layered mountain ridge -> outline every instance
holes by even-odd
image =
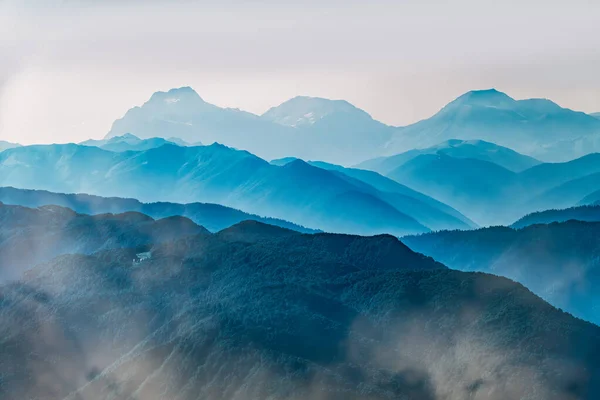
[[[114,197],[110,198],[79,193],[75,194],[68,194],[56,193],[40,190],[27,190],[10,187],[0,187],[0,202],[10,205],[17,205],[35,208],[50,205],[56,205],[72,209],[78,213],[95,215],[108,213],[117,214],[128,212],[138,212],[149,216],[158,219],[174,216],[182,216],[188,218],[212,232],[216,232],[243,221],[253,220],[280,227],[306,233],[312,233],[316,231],[282,220],[249,214],[235,209],[216,204],[202,203],[183,204],[162,202],[152,203],[143,203],[135,199]]]
[[[598,239],[600,230],[600,222],[596,221],[587,222],[572,219],[565,222],[556,222],[528,225],[518,229],[506,227],[494,227],[478,229],[470,231],[447,231],[408,237],[401,239],[413,250],[434,258],[449,267],[464,271],[480,271],[504,276],[524,284],[535,293],[556,306],[580,317],[596,323],[600,322],[599,308],[600,266],[597,261],[600,254],[600,243]],[[516,226],[525,225],[518,222]]]
[[[0,153],[0,185],[67,193],[74,192],[133,198],[146,202],[164,201],[178,203],[204,202],[221,204],[254,214],[283,219],[303,226],[327,231],[365,234],[386,233],[401,235],[440,229],[466,228],[472,225],[469,220],[451,208],[421,194],[388,180],[389,188],[379,187],[344,174],[319,168],[298,160],[279,168],[245,151],[240,151],[221,145],[184,147],[176,145],[167,145],[138,152],[110,152],[96,147],[69,145],[29,146]]]
[[[445,143],[430,149],[411,151],[387,158],[373,159],[358,166],[384,173],[386,177],[445,203],[456,209],[480,225],[507,225],[528,214],[539,211],[568,208],[582,204],[592,204],[600,183],[600,160],[598,152],[568,162],[558,163],[536,163],[532,166],[523,170],[517,166],[521,161],[530,162],[531,158],[509,151],[509,158],[502,156],[502,148],[479,141],[471,141],[466,150],[455,151]],[[459,142],[459,149],[466,142]],[[438,147],[445,151],[437,151]]]

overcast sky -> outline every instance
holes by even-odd
[[[190,85],[208,102],[260,113],[298,94],[348,100],[385,123],[402,126],[432,115],[452,99],[469,90],[494,87],[516,98],[546,97],[563,106],[587,112],[600,111],[600,0],[495,1],[479,0],[440,1],[414,0],[397,1],[385,0],[288,0],[251,2],[238,0],[171,1],[163,0],[0,0],[0,139],[28,143],[66,142],[102,137],[109,131],[111,123],[132,106],[140,105],[155,91]]]

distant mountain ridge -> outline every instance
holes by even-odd
[[[22,146],[20,144],[8,142],[6,141],[0,140],[0,152],[9,149],[18,147]]]
[[[518,210],[511,210],[519,205],[519,197],[512,197],[515,192],[520,192],[520,182],[517,174],[491,162],[470,158],[456,158],[441,154],[424,154],[418,156],[390,172],[387,177],[452,206],[480,225],[501,224],[506,219],[511,217],[506,211],[513,211],[518,214]]]
[[[123,198],[109,198],[83,194],[68,194],[56,193],[40,190],[28,190],[9,187],[0,187],[0,202],[9,205],[18,205],[26,207],[40,207],[48,205],[56,205],[71,209],[79,213],[92,215],[109,213],[116,214],[128,212],[138,212],[156,219],[178,216],[186,217],[212,232],[219,231],[243,221],[252,220],[304,233],[315,233],[316,231],[282,220],[249,214],[235,209],[216,204],[196,203],[187,204],[167,203],[142,203],[135,199]]]
[[[192,143],[200,141],[208,144],[216,142],[247,150],[269,160],[291,155],[302,159],[319,160],[345,165],[354,165],[368,159],[396,154],[418,148],[427,148],[448,140],[481,140],[494,143],[546,161],[566,161],[600,149],[600,121],[593,116],[563,108],[547,99],[516,100],[494,89],[473,91],[463,94],[432,117],[405,127],[393,127],[375,120],[366,112],[343,100],[332,100],[316,97],[298,96],[270,109],[261,116],[236,109],[218,107],[206,102],[190,87],[182,87],[163,92],[155,92],[143,106],[131,108],[122,118],[115,121],[106,138],[131,133],[141,138],[178,137]]]
[[[447,205],[388,178],[371,171],[343,167],[338,165],[317,161],[307,161],[310,165],[333,172],[352,183],[359,181],[364,183],[366,191],[371,187],[377,190],[383,199],[397,208],[413,216],[419,221],[433,230],[440,230],[461,228],[466,229],[476,227],[475,223]],[[282,166],[299,159],[291,157],[271,161],[272,164]]]
[[[167,144],[182,146],[189,146],[192,145],[180,139],[176,138],[165,139],[156,137],[145,139],[141,139],[136,136],[129,133],[127,133],[121,136],[115,136],[109,139],[99,140],[89,140],[79,143],[80,145],[93,146],[106,150],[115,152],[132,151],[143,151],[158,147]],[[200,145],[200,143],[196,143],[195,145]]]
[[[462,151],[455,157],[443,152],[417,155],[384,176],[375,172],[318,161],[304,162],[292,157],[270,163],[245,151],[240,151],[217,144],[209,146],[185,146],[159,141],[158,146],[142,151],[108,151],[99,147],[72,144],[23,146],[0,152],[0,185],[31,189],[41,189],[59,193],[79,193],[136,198],[146,203],[161,201],[176,203],[217,203],[253,214],[284,220],[313,229],[361,234],[392,233],[400,236],[434,230],[468,229],[478,225],[510,224],[528,213],[592,203],[599,198],[589,201],[600,186],[600,154],[591,154],[566,163],[542,163],[517,173],[484,159],[464,158]],[[478,142],[467,142],[467,147],[480,146],[486,155],[488,144]],[[492,154],[500,154],[495,145],[491,145]]]
[[[449,139],[474,140],[485,140],[546,161],[552,161],[553,157],[546,157],[544,148],[560,141],[573,140],[590,135],[600,135],[600,121],[590,115],[563,108],[547,99],[516,100],[494,89],[469,92],[459,97],[430,118],[402,128],[386,148],[388,154],[398,153],[416,148],[426,148]],[[599,149],[589,148],[579,153],[572,154],[567,152],[557,161],[565,161]]]
[[[519,172],[541,163],[541,162],[531,157],[520,154],[508,148],[500,146],[480,140],[467,140],[451,139],[431,147],[423,149],[416,149],[388,157],[380,157],[357,164],[355,168],[372,170],[384,175],[388,174],[420,155],[429,154],[442,154],[457,158],[471,158],[494,163],[514,172]]]
[[[0,152],[0,185],[67,193],[80,192],[107,196],[130,197],[146,202],[166,201],[177,203],[203,202],[220,204],[247,212],[286,220],[310,228],[336,232],[371,234],[388,233],[399,235],[429,231],[431,229],[409,214],[410,209],[403,209],[410,201],[412,209],[418,209],[422,205],[424,216],[435,222],[436,218],[429,210],[444,218],[441,224],[448,228],[469,228],[468,220],[456,211],[414,191],[391,182],[397,190],[403,190],[404,201],[397,197],[392,201],[389,195],[367,183],[298,161],[280,167],[272,165],[248,152],[240,151],[221,145],[187,147],[167,145],[140,152],[110,152],[94,147],[69,145],[32,146]]]
[[[571,220],[594,222],[600,222],[600,205],[594,204],[568,208],[566,209],[556,209],[541,211],[529,214],[521,218],[512,224],[511,227],[517,229],[536,224],[548,224],[556,222],[565,222]]]
[[[271,108],[262,115],[261,118],[286,126],[296,127],[300,127],[304,125],[314,125],[323,119],[339,113],[342,114],[358,114],[363,118],[372,120],[372,117],[364,111],[357,108],[351,104],[344,100],[332,100],[321,98],[302,96],[297,96],[287,101],[276,107]]]
[[[596,192],[600,186],[600,154],[592,153],[571,161],[562,163],[541,163],[517,173],[498,164],[480,159],[455,157],[441,153],[415,155],[410,152],[401,157],[408,156],[409,161],[398,160],[376,159],[365,166],[386,171],[399,162],[400,166],[388,172],[386,176],[400,183],[451,206],[480,225],[507,225],[524,216],[533,212],[551,209],[562,209],[585,204],[591,204],[600,197]]]
[[[297,156],[309,159],[321,159],[328,155],[331,161],[342,163],[356,162],[377,154],[393,133],[393,128],[374,120],[365,112],[343,101],[334,101],[320,98],[298,97],[271,109],[261,116],[236,109],[221,108],[206,102],[191,88],[184,87],[162,92],[156,92],[143,106],[130,109],[121,119],[115,121],[106,139],[130,133],[143,138],[176,136],[189,142],[220,143],[246,150],[265,158],[276,158],[292,152]]]

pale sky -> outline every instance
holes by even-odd
[[[156,0],[0,0],[0,139],[28,143],[69,142],[105,136],[113,122],[133,106],[142,104],[155,91],[191,85],[205,100],[221,106],[236,107],[259,114],[298,94],[347,100],[370,113],[375,118],[392,125],[405,125],[432,115],[444,105],[468,90],[494,87],[516,98],[547,97],[566,107],[587,112],[600,112],[600,1],[594,0],[510,0],[506,1],[474,0],[441,1],[413,0],[304,0],[254,1],[228,0],[178,1]]]

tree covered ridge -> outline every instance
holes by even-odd
[[[90,255],[63,255],[30,271],[22,283],[2,286],[0,307],[2,322],[0,375],[4,377],[3,398],[88,399],[308,399],[519,399],[594,399],[600,392],[600,328],[555,309],[517,283],[490,275],[449,270],[429,258],[413,252],[392,236],[359,237],[350,235],[300,234],[252,223],[218,234],[201,234],[139,247],[102,250]],[[136,265],[130,259],[140,251],[149,251],[153,257]],[[9,361],[25,360],[16,367]]]

